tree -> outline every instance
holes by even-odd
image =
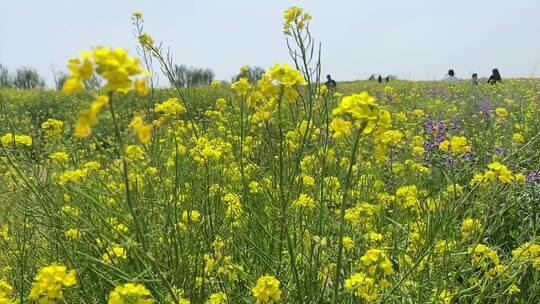
[[[248,78],[249,82],[255,83],[256,82],[262,78],[265,72],[266,71],[262,68],[257,66],[253,67],[248,67],[247,71],[243,72],[240,73],[234,76],[233,76],[232,80],[233,82],[238,81],[241,77],[245,77]]]
[[[196,86],[209,85],[213,81],[215,76],[213,70],[206,68],[205,69],[199,68],[188,67],[184,65],[175,65],[173,70],[174,82],[176,83],[172,84],[182,87],[191,87]]]
[[[17,69],[13,81],[13,86],[19,89],[29,89],[42,88],[46,85],[44,81],[34,69],[22,67]]]
[[[11,87],[12,85],[12,80],[8,70],[7,67],[6,67],[1,64],[0,65],[0,87]]]
[[[64,84],[68,76],[65,72],[61,71],[59,72],[54,74],[55,88],[58,90],[62,90]],[[101,87],[102,83],[101,79],[95,76],[94,76],[89,80],[85,80],[84,82],[85,88],[90,90],[93,89],[97,89]]]
[[[55,88],[58,90],[62,90],[64,84],[67,78],[67,74],[65,72],[61,71],[57,73],[55,72],[54,71],[54,76]]]
[[[102,82],[100,78],[99,78],[94,75],[91,79],[84,81],[85,88],[90,90],[99,88],[102,86]]]

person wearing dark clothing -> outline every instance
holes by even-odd
[[[459,77],[458,79],[455,75],[455,71],[452,69],[450,69],[443,79],[443,81],[450,83],[460,82],[459,81]]]
[[[388,76],[385,78],[385,82],[387,82],[387,84],[390,80],[390,76]]]
[[[502,80],[501,76],[497,68],[496,68],[492,70],[492,74],[489,78],[487,82],[492,85],[498,83],[500,83]]]
[[[334,90],[337,88],[337,84],[336,81],[331,78],[331,75],[327,75],[327,82],[325,83],[326,87],[330,90]]]
[[[472,74],[472,84],[473,86],[477,86],[478,84],[478,75],[479,74],[476,73]]]
[[[378,77],[378,83],[382,83],[382,77],[380,74]]]

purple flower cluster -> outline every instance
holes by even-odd
[[[446,95],[447,91],[445,88],[438,87],[434,87],[431,89],[431,93],[433,97],[442,97]]]
[[[460,132],[462,128],[461,120],[459,114],[457,114],[452,117],[452,122],[450,126],[450,133],[455,134],[460,133]]]
[[[447,128],[446,124],[442,123],[444,122],[428,119],[424,122],[424,129],[426,133],[426,134],[430,135],[431,134],[442,136],[444,136],[446,132]]]
[[[445,140],[445,136],[448,128],[446,124],[441,121],[434,120],[430,119],[426,119],[424,123],[424,128],[426,135],[433,135],[434,139],[432,142],[426,141],[424,145],[424,152],[427,153],[431,152],[432,150],[436,150],[441,142]]]
[[[505,152],[505,148],[501,147],[495,147],[494,152],[496,154],[503,154]]]
[[[491,109],[489,102],[487,100],[483,100],[480,105],[480,110],[482,114],[485,118],[489,118],[490,117]]]
[[[525,173],[525,177],[528,182],[531,183],[535,183],[539,180],[538,173],[537,171],[529,171]]]
[[[456,115],[452,117],[451,123],[447,125],[443,121],[430,119],[426,119],[424,122],[424,130],[427,136],[431,135],[434,139],[431,141],[426,141],[424,144],[424,153],[428,154],[432,151],[438,149],[440,143],[447,139],[450,135],[455,134],[460,134],[462,127],[460,115]],[[475,156],[471,153],[467,153],[464,158],[469,161],[473,161]],[[452,159],[445,160],[445,165],[449,165],[453,164],[454,160]]]
[[[450,167],[456,164],[457,162],[454,158],[450,157],[445,157],[444,160],[443,164],[447,167]]]

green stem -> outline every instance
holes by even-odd
[[[336,267],[334,287],[334,304],[338,304],[339,295],[340,277],[341,271],[341,267],[343,256],[343,237],[345,225],[344,217],[348,198],[348,192],[352,175],[352,171],[355,161],[361,133],[362,130],[357,130],[352,151],[350,157],[349,162],[349,166],[345,181],[342,199],[340,212],[338,240],[338,254],[337,258]]]
[[[118,154],[122,161],[123,167],[122,173],[126,190],[126,196],[128,207],[134,222],[136,230],[136,235],[139,242],[140,242],[146,257],[151,263],[155,271],[173,299],[174,303],[178,303],[178,298],[172,287],[159,268],[159,266],[154,258],[150,254],[148,246],[145,239],[143,228],[139,220],[138,214],[135,209],[133,201],[133,197],[130,188],[128,170],[128,165],[124,153],[125,149],[124,144],[120,130],[118,120],[115,114],[113,98],[113,93],[109,91],[109,109],[113,119],[115,133],[120,147],[119,148]]]

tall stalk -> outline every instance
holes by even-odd
[[[350,183],[352,176],[353,166],[354,166],[361,133],[362,133],[362,130],[357,130],[355,135],[353,147],[350,156],[349,161],[349,165],[345,181],[342,197],[340,212],[339,224],[338,241],[338,254],[337,258],[335,275],[334,288],[334,304],[338,304],[339,295],[340,277],[341,271],[341,267],[343,256],[343,237],[345,225],[344,217],[348,198]]]
[[[127,161],[124,153],[125,147],[121,133],[119,123],[114,108],[113,92],[109,92],[109,109],[113,119],[115,135],[120,149],[116,152],[121,159],[123,168],[122,169],[122,175],[126,191],[126,198],[129,211],[133,219],[135,226],[137,238],[143,249],[145,255],[151,264],[161,281],[165,286],[175,303],[178,303],[178,298],[171,285],[167,279],[166,279],[157,262],[150,253],[148,245],[146,241],[144,230],[139,218],[139,214],[135,209],[133,196],[131,192],[128,172],[129,170]]]

